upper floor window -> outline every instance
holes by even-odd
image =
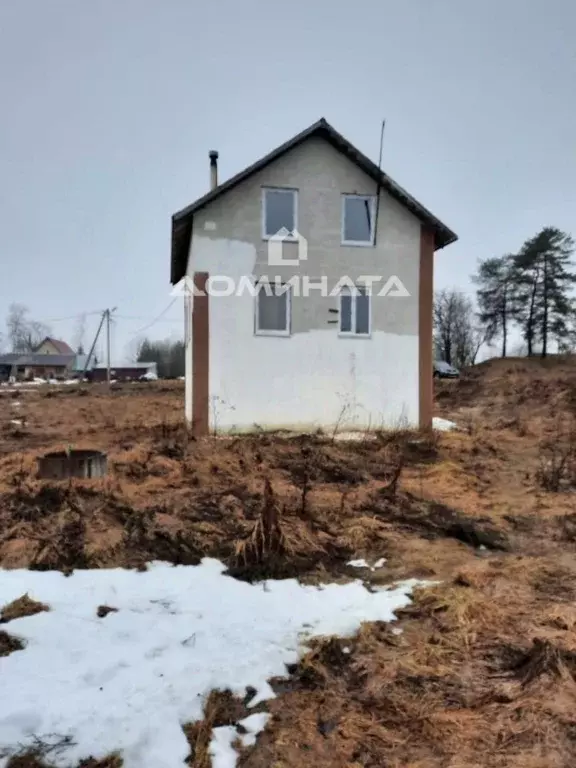
[[[361,195],[343,195],[342,200],[342,245],[372,246],[374,242],[375,204],[377,199],[373,196]]]
[[[297,190],[282,188],[262,188],[262,214],[263,236],[266,239],[280,234],[289,240],[297,230]]]

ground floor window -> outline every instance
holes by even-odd
[[[291,286],[284,284],[265,281],[259,281],[256,286],[255,307],[255,333],[259,335],[281,335],[286,336],[290,334],[291,318]]]
[[[340,334],[347,336],[368,336],[370,332],[371,297],[366,286],[359,286],[354,288],[344,288],[340,295]]]

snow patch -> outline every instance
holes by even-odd
[[[244,747],[253,746],[256,742],[257,735],[264,730],[270,717],[270,715],[266,713],[257,713],[240,721],[240,725],[244,727],[247,732],[241,736],[241,741]]]
[[[286,665],[298,662],[303,645],[310,637],[325,635],[353,636],[363,621],[393,621],[395,610],[409,604],[411,590],[421,582],[414,580],[370,593],[359,580],[343,585],[332,584],[319,587],[299,584],[296,580],[268,581],[265,585],[240,582],[224,574],[225,566],[213,559],[204,559],[198,567],[153,563],[145,573],[120,569],[75,571],[69,578],[58,572],[0,571],[0,607],[25,593],[50,606],[50,611],[11,621],[10,633],[24,640],[26,648],[0,659],[0,754],[34,744],[34,739],[56,734],[72,738],[64,751],[51,759],[58,768],[69,767],[90,756],[99,759],[119,750],[126,768],[181,768],[190,750],[181,725],[202,719],[204,699],[212,689],[229,690],[243,698],[249,686],[258,691],[250,705],[275,696],[267,680],[286,674]],[[231,745],[238,734],[233,726],[231,731],[214,729],[213,764],[215,768],[234,766],[237,757]],[[265,724],[262,715],[252,715],[245,723],[249,744]],[[111,605],[119,610],[100,619],[96,613],[99,605]],[[8,757],[0,760],[0,766],[6,767]]]
[[[235,768],[237,759],[237,753],[232,745],[238,736],[237,729],[233,726],[221,726],[213,729],[213,733],[209,748],[209,753],[212,759],[212,768]]]
[[[212,768],[235,768],[238,755],[232,745],[238,738],[244,747],[250,747],[255,745],[258,734],[263,731],[269,719],[269,715],[265,713],[257,713],[238,722],[247,732],[241,735],[236,726],[222,726],[213,729],[213,733],[209,749],[209,753],[212,759]]]
[[[365,559],[361,559],[349,561],[347,565],[351,567],[368,569],[373,572],[377,569],[382,568],[386,562],[386,558],[380,558],[371,566]]]
[[[365,430],[363,431],[347,431],[336,433],[333,438],[338,441],[346,442],[348,441],[352,442],[356,442],[372,440],[376,439],[375,433],[369,432]]]
[[[433,428],[439,431],[449,431],[457,429],[457,424],[451,421],[437,417],[433,417]]]

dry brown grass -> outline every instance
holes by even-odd
[[[6,623],[10,621],[50,610],[48,606],[32,599],[26,594],[25,594],[6,605],[0,611],[0,623]]]
[[[190,754],[186,762],[192,768],[211,768],[212,763],[209,753],[209,749],[213,728],[228,725],[235,725],[250,713],[260,711],[258,708],[248,711],[245,703],[236,697],[229,691],[212,690],[204,703],[204,719],[184,726],[184,731],[190,746]]]
[[[100,760],[97,760],[93,758],[89,758],[80,762],[78,768],[122,768],[123,762],[120,756],[116,754],[114,754]]]
[[[8,761],[6,768],[53,768],[53,763],[46,762],[43,749],[39,748],[11,757]],[[123,762],[119,755],[111,755],[101,760],[97,760],[92,757],[81,761],[76,768],[122,768]]]
[[[62,764],[61,758],[66,749],[73,744],[73,740],[68,736],[56,736],[34,737],[32,747],[24,748],[0,753],[0,759],[7,758],[6,768],[55,768],[55,763]],[[90,757],[80,761],[74,768],[122,768],[123,761],[119,754],[115,753],[101,759]]]
[[[20,639],[11,635],[0,629],[0,657],[6,656],[15,651],[23,650],[24,645]]]
[[[295,576],[310,581],[358,578],[345,563],[354,557],[387,558],[386,567],[373,574],[360,574],[375,585],[413,576],[441,582],[416,592],[414,603],[401,612],[396,626],[365,624],[354,639],[317,639],[286,680],[274,682],[278,697],[266,704],[272,718],[254,748],[241,751],[240,768],[290,768],[297,765],[334,768],[567,768],[576,764],[576,667],[576,507],[567,474],[553,493],[541,479],[543,446],[553,444],[559,424],[576,415],[576,374],[569,359],[546,362],[506,361],[477,366],[460,381],[438,384],[439,412],[464,427],[456,433],[421,435],[399,430],[349,444],[318,435],[293,438],[263,434],[229,439],[193,439],[181,423],[182,393],[176,386],[122,387],[108,396],[100,390],[42,398],[36,392],[22,396],[27,436],[4,435],[0,450],[0,561],[4,567],[58,568],[123,566],[142,567],[151,558],[195,564],[204,554],[220,558],[240,577]],[[38,454],[71,443],[76,447],[96,447],[109,452],[111,472],[106,480],[49,484],[33,479]],[[203,721],[184,728],[191,745],[190,766],[206,768],[212,727],[241,720],[245,706],[229,694],[213,693],[207,702]],[[0,421],[11,412],[8,399],[0,397]]]
[[[513,590],[509,576],[520,574],[520,566],[489,579],[487,564],[482,564],[466,580],[474,580],[478,587],[445,584],[416,592],[414,604],[400,613],[399,635],[388,624],[365,625],[353,640],[328,639],[317,641],[294,670],[290,683],[278,683],[282,697],[270,704],[275,724],[245,766],[297,765],[299,748],[287,736],[297,732],[320,766],[346,765],[497,766],[551,765],[570,766],[574,757],[572,711],[576,698],[572,676],[574,653],[546,638],[519,647],[508,643],[523,636],[541,618],[513,612],[509,604],[499,605],[495,598],[502,589]]]

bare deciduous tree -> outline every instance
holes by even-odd
[[[434,306],[434,341],[436,356],[450,364],[460,368],[474,364],[480,349],[487,339],[487,330],[482,326],[476,313],[472,300],[464,294],[454,289],[444,289],[436,292]]]
[[[73,342],[75,351],[79,354],[84,354],[84,348],[86,328],[86,314],[80,314],[76,322],[76,325],[74,334],[74,338]]]
[[[12,351],[19,353],[25,353],[33,351],[49,333],[49,328],[45,324],[29,319],[29,310],[25,305],[14,303],[9,306],[6,324],[8,337]]]

